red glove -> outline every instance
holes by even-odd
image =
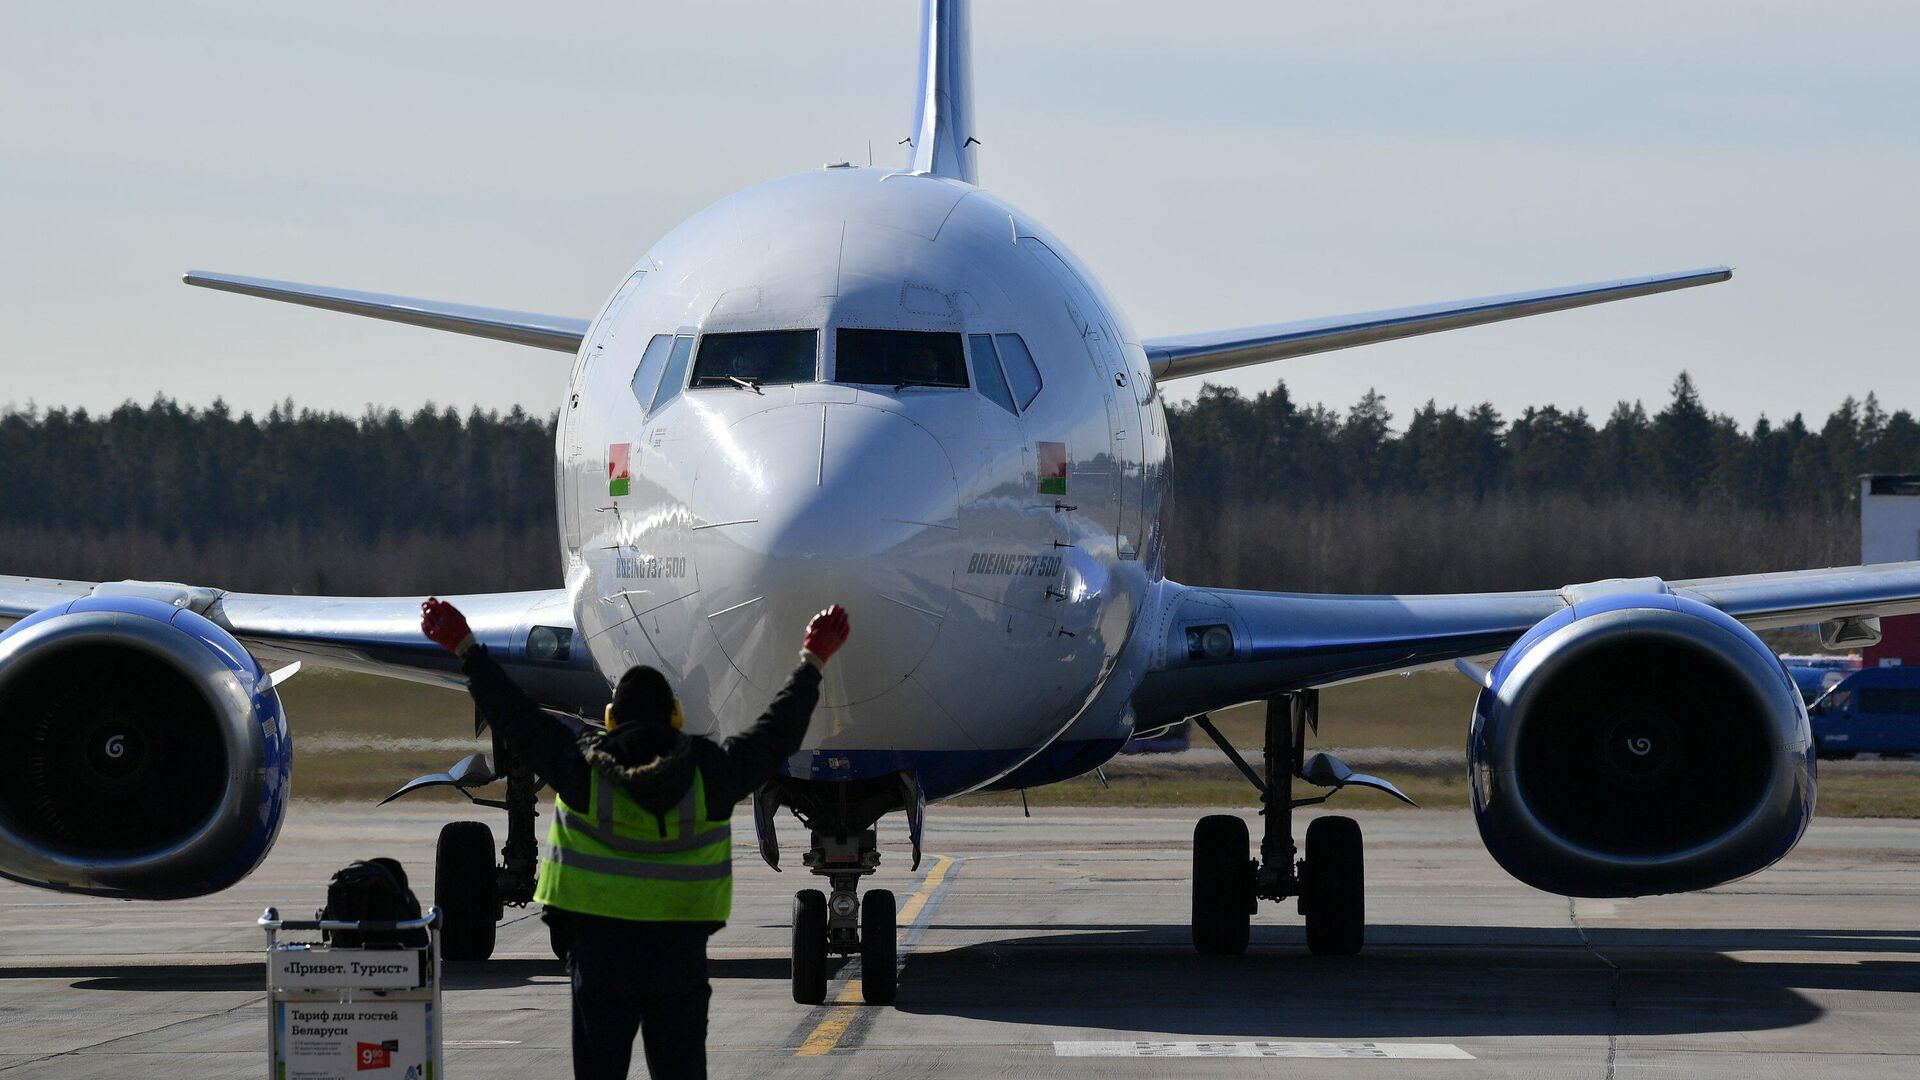
[[[806,630],[803,645],[803,657],[817,666],[822,666],[843,646],[850,634],[848,617],[845,609],[836,604],[812,618]]]
[[[473,636],[465,616],[451,603],[431,597],[421,604],[422,617],[421,628],[425,636],[454,654],[463,656],[473,645]]]

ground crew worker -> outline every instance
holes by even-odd
[[[430,597],[422,606],[424,635],[461,657],[472,695],[485,718],[556,793],[555,817],[539,867],[536,900],[573,935],[567,961],[572,988],[572,1050],[575,1078],[626,1078],[636,1029],[641,1031],[649,1073],[656,1078],[706,1077],[704,1050],[708,1003],[707,938],[729,918],[732,888],[729,820],[734,805],[770,780],[803,740],[817,699],[822,667],[849,637],[848,615],[837,605],[813,617],[805,631],[799,665],[763,715],[746,733],[719,743],[681,733],[681,710],[665,677],[651,667],[635,666],[620,678],[606,713],[607,730],[578,737],[568,725],[538,708],[474,640],[463,615],[452,605]]]

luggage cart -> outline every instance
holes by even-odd
[[[275,908],[267,908],[257,923],[268,935],[267,982],[269,1025],[268,1080],[334,1080],[338,1078],[438,1080],[443,1077],[443,1021],[440,954],[441,915],[437,905],[417,920],[283,920]],[[421,930],[427,933],[425,946],[345,948],[314,941],[282,942],[282,932],[339,931],[377,933]]]

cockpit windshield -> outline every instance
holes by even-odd
[[[843,328],[836,332],[835,382],[892,386],[898,388],[911,386],[965,388],[969,386],[961,334],[956,333]]]
[[[764,385],[800,383],[815,381],[818,332],[813,329],[704,334],[700,341],[691,381],[692,387],[737,386],[755,389]]]

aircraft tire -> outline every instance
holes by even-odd
[[[497,921],[501,910],[497,895],[496,848],[490,827],[483,822],[457,821],[444,824],[437,840],[434,883],[434,902],[442,912],[441,944],[443,959],[454,961],[482,961],[489,958],[495,947]]]
[[[1305,916],[1307,947],[1316,956],[1351,956],[1360,952],[1364,942],[1365,910],[1363,841],[1359,824],[1348,816],[1331,816],[1314,819],[1306,833],[1302,911]]]
[[[808,889],[795,893],[792,911],[791,979],[793,1001],[805,1005],[819,1005],[825,1001],[827,982],[827,913],[825,896],[820,890]]]
[[[1246,951],[1250,934],[1250,917],[1254,906],[1252,865],[1249,854],[1249,833],[1245,821],[1232,815],[1208,815],[1197,822],[1194,838],[1194,861],[1192,899],[1192,942],[1197,952],[1206,955],[1240,955]]]
[[[871,1005],[890,1005],[895,1001],[897,990],[897,933],[895,895],[889,890],[876,889],[867,891],[862,898],[861,943],[861,981],[864,1000]]]

